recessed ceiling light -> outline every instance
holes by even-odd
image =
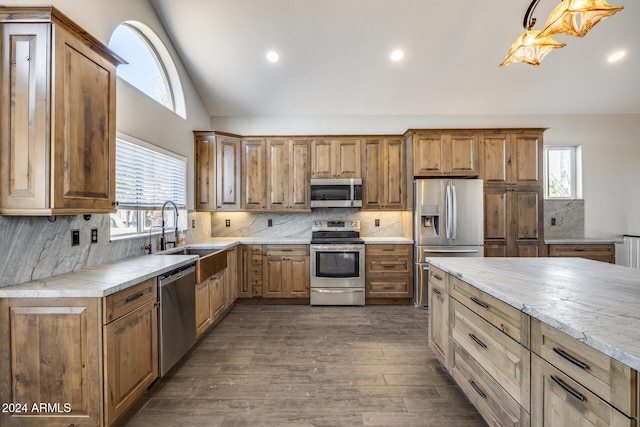
[[[269,51],[268,53],[267,51],[266,57],[268,61],[274,63],[279,61],[280,57],[280,55],[275,51]]]
[[[612,63],[620,61],[626,54],[626,52],[622,50],[620,50],[611,54],[607,59],[609,63]]]
[[[390,57],[392,61],[399,61],[403,58],[404,54],[405,53],[401,50],[395,50],[391,53]]]

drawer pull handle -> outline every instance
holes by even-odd
[[[585,397],[581,394],[577,392],[563,382],[563,380],[559,378],[554,375],[550,375],[551,379],[567,392],[577,399],[581,401],[585,401]]]
[[[383,289],[388,290],[392,290],[396,288],[393,286],[384,286]]]
[[[441,295],[441,291],[439,289],[435,288],[434,289],[433,287],[432,292],[440,296]]]
[[[467,334],[469,335],[474,342],[475,342],[481,347],[486,349],[487,348],[486,344],[485,344],[472,333]]]
[[[140,292],[130,297],[126,298],[125,302],[128,303],[133,301],[143,296],[144,294],[144,292]]]
[[[469,379],[468,380],[473,389],[483,398],[487,398],[487,396],[476,384],[473,380]]]
[[[587,248],[575,248],[577,249],[573,249],[577,252],[588,252],[591,250]]]
[[[571,356],[561,349],[560,349],[554,346],[553,351],[566,360],[584,370],[588,370],[588,365],[582,362]]]
[[[434,272],[433,277],[436,279],[440,281],[444,280],[443,279],[442,277],[435,273]]]
[[[395,265],[384,265],[383,268],[386,269],[393,269],[398,267]]]
[[[394,251],[394,249],[383,249],[383,251]]]
[[[488,307],[490,306],[481,300],[475,297],[470,297],[471,301],[480,306],[486,309],[490,308]]]

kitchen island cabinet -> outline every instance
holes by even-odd
[[[1,41],[0,98],[0,174],[3,178],[0,187],[0,215],[46,215],[108,213],[115,212],[116,68],[123,60],[55,8],[50,6],[16,7],[1,6],[0,11]]]
[[[458,260],[446,258],[432,259],[428,262],[446,273],[450,291],[449,299],[450,321],[448,327],[435,319],[433,324],[443,329],[440,334],[449,334],[449,356],[436,352],[456,381],[489,423],[504,425],[528,425],[537,426],[582,425],[636,426],[638,421],[640,349],[637,338],[640,320],[636,307],[640,301],[640,271],[633,269],[576,258],[498,259],[485,258]],[[436,344],[430,334],[432,348]]]

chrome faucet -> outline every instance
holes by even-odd
[[[162,251],[166,250],[167,243],[172,243],[175,248],[177,240],[178,232],[178,209],[175,203],[169,200],[164,203],[162,208],[161,215],[162,232],[161,237],[160,246]],[[174,241],[166,241],[165,232],[165,219],[164,215],[165,207],[170,203],[173,207],[175,212],[174,221],[175,228]]]

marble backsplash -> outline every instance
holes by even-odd
[[[0,216],[0,287],[34,280],[112,261],[146,254],[144,247],[149,243],[149,236],[109,241],[110,215],[92,215],[88,221],[81,215],[74,216],[57,216],[55,222],[50,222],[47,217],[20,217]],[[189,228],[187,232],[188,243],[204,240],[211,235],[209,213],[193,213],[188,216]],[[80,241],[79,246],[71,246],[71,230],[79,229]],[[98,243],[90,244],[90,233],[93,228],[98,229]],[[156,250],[157,238],[151,238],[153,249]]]
[[[405,211],[362,211],[358,209],[342,208],[326,208],[322,209],[314,209],[309,213],[223,212],[211,213],[211,237],[239,236],[272,237],[300,237],[311,238],[311,225],[313,220],[332,219],[359,220],[361,224],[361,236],[366,237],[396,237],[400,236],[411,238],[411,227],[412,213]],[[225,219],[230,219],[230,227],[225,226]],[[273,221],[273,227],[268,226],[268,219]],[[375,227],[375,219],[379,219],[379,226]]]
[[[544,202],[544,234],[545,238],[565,238],[584,237],[585,230],[584,223],[584,200],[552,200],[546,199]],[[551,226],[552,218],[555,218],[555,226]]]

